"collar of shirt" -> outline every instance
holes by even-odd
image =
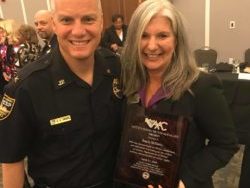
[[[79,84],[84,87],[90,88],[93,90],[98,87],[98,86],[101,82],[105,76],[113,76],[113,74],[109,68],[104,65],[108,63],[106,63],[105,60],[99,53],[95,52],[94,74],[93,81],[93,85],[91,86],[82,80],[78,77],[72,72],[63,58],[58,47],[53,51],[52,57],[51,68],[51,69],[54,87],[57,89],[63,88],[72,83],[75,82]]]
[[[168,99],[169,94],[168,94],[169,92],[164,90],[163,87],[160,87],[156,92],[151,98],[149,101],[148,105],[147,106],[148,108],[154,105],[154,104],[162,99],[167,97]],[[146,89],[144,86],[141,90],[140,88],[139,95],[140,99],[143,106],[146,107]]]
[[[50,48],[55,48],[57,45],[57,36],[54,34],[49,42],[49,45],[52,47]]]

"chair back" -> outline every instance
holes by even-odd
[[[250,48],[248,48],[245,52],[245,56],[244,59],[245,57],[244,61],[248,64],[246,65],[250,65]]]
[[[214,49],[208,48],[204,48],[202,49],[196,49],[194,52],[195,59],[197,63],[197,65],[201,67],[203,63],[204,64],[209,64],[210,69],[211,67],[215,67],[217,59],[217,53]]]

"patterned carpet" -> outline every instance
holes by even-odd
[[[241,146],[240,149],[231,160],[229,164],[225,167],[219,170],[214,174],[213,178],[215,186],[215,188],[238,188],[239,178],[240,177],[241,163],[243,155],[244,150],[244,146]],[[2,172],[0,169],[0,188],[4,188],[2,186]]]
[[[216,188],[238,188],[240,175],[241,169],[241,164],[243,157],[244,150],[244,146],[242,145],[241,144],[240,149],[234,156],[231,160],[225,167],[220,169],[214,174],[213,179],[215,187]]]

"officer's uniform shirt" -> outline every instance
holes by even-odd
[[[118,84],[119,66],[118,58],[111,54],[105,54],[105,58],[97,51],[95,54],[95,59],[93,85],[91,86],[77,77],[68,67],[57,48],[57,49],[35,63],[29,64],[20,72],[18,77],[13,82],[8,85],[0,106],[0,162],[5,163],[10,163],[20,161],[27,155],[29,162],[29,173],[36,183],[44,183],[49,186],[64,188],[83,187],[100,183],[112,178],[113,169],[115,161],[117,148],[119,143],[121,122],[120,117],[121,97]]]

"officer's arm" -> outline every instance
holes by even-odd
[[[24,180],[24,161],[19,161],[21,162],[11,163],[4,163],[2,164],[3,182],[3,187],[6,188],[23,188]]]

